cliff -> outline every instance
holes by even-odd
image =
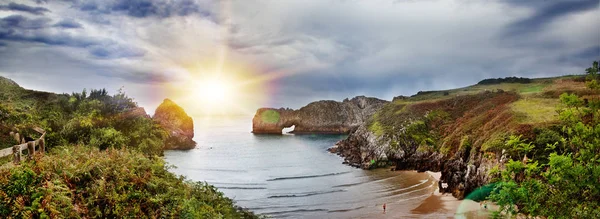
[[[535,141],[535,148],[540,148],[543,153],[550,132],[543,132],[550,127],[555,128],[558,118],[556,107],[559,103],[558,94],[568,92],[582,95],[599,94],[586,89],[585,84],[576,77],[533,79],[529,84],[517,83],[503,83],[487,85],[477,85],[452,90],[423,92],[409,97],[399,97],[376,112],[345,139],[338,142],[330,151],[344,157],[344,163],[361,168],[368,169],[392,165],[394,170],[441,171],[440,191],[452,193],[456,198],[464,198],[477,188],[488,184],[495,175],[493,169],[502,170],[509,159],[521,160],[506,143],[510,136],[519,136],[527,141]],[[530,153],[529,157],[543,155]]]
[[[489,181],[488,170],[499,163],[496,157],[502,157],[501,153],[483,148],[485,143],[499,136],[520,129],[520,125],[516,123],[508,105],[520,98],[516,93],[508,92],[485,92],[479,94],[456,97],[439,101],[408,104],[400,104],[394,103],[384,107],[372,120],[362,125],[346,139],[337,143],[336,152],[345,158],[345,162],[351,165],[365,169],[376,167],[382,163],[389,163],[395,165],[395,169],[399,170],[438,171],[442,173],[441,182],[448,185],[439,189],[444,192],[450,192],[458,198],[462,198],[471,191],[483,185]],[[489,156],[484,156],[485,152],[490,152]]]
[[[310,133],[331,134],[345,134],[349,133],[360,125],[388,102],[380,99],[361,96],[357,96],[349,100],[347,99],[341,102],[329,100],[313,102],[297,110],[287,109],[282,108],[278,109],[270,108],[264,108],[258,109],[253,119],[253,133],[258,134],[281,134],[283,128],[295,126],[293,133],[302,134]]]
[[[165,143],[164,149],[180,149],[178,150],[193,149],[197,143],[192,140],[194,136],[194,127],[192,118],[179,106],[170,99],[165,99],[161,105],[156,110],[153,119],[169,132],[169,137]]]

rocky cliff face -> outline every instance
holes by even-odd
[[[161,105],[156,110],[153,119],[163,126],[169,133],[169,138],[167,141],[164,149],[177,149],[182,150],[195,148],[196,144],[192,139],[194,136],[194,127],[192,118],[178,105],[169,99],[165,99]]]
[[[347,99],[341,102],[333,101],[329,100],[313,102],[297,110],[287,109],[262,108],[258,109],[253,119],[253,133],[258,134],[281,134],[283,128],[295,126],[293,132],[298,134],[309,133],[334,134],[345,134],[355,129],[384,105],[387,101],[363,96],[359,96],[349,100]]]
[[[331,150],[344,158],[347,164],[366,169],[379,166],[380,163],[392,163],[397,170],[438,171],[442,173],[440,184],[440,192],[451,192],[456,198],[463,198],[477,188],[484,185],[490,181],[491,177],[488,173],[495,166],[502,167],[503,152],[492,148],[490,144],[499,134],[503,133],[526,134],[529,129],[521,127],[514,121],[508,104],[518,99],[518,94],[504,92],[487,92],[476,95],[458,97],[432,102],[427,102],[412,104],[402,104],[392,103],[387,105],[377,113],[377,118],[363,124],[350,134],[347,139],[341,141]]]

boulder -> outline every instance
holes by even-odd
[[[170,99],[165,99],[161,105],[156,110],[153,119],[169,132],[169,137],[166,142],[164,149],[173,149],[180,150],[193,149],[197,143],[192,140],[194,136],[194,127],[192,118],[179,106]]]

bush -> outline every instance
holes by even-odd
[[[107,127],[109,128],[105,128],[93,129],[90,140],[90,145],[98,148],[102,150],[109,148],[114,148],[119,149],[123,147],[127,141],[127,137],[126,137],[120,132],[111,127]]]
[[[205,183],[185,181],[183,177],[177,177],[166,168],[163,160],[159,158],[149,158],[140,153],[124,149],[114,149],[110,148],[105,151],[100,151],[95,147],[56,148],[47,156],[36,156],[33,160],[9,169],[0,169],[0,218],[169,218],[257,218],[253,213],[237,208],[231,199],[225,197],[216,188]]]
[[[503,78],[495,78],[485,79],[477,83],[480,85],[500,84],[501,83],[530,83],[533,81],[532,80],[528,78],[518,77],[507,77]]]

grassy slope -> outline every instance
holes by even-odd
[[[0,76],[0,150],[11,146],[17,143],[12,140],[12,138],[7,134],[15,129],[24,129],[20,131],[27,135],[36,135],[36,133],[31,132],[25,128],[36,124],[20,124],[15,127],[8,127],[7,123],[12,123],[13,120],[30,120],[32,119],[18,118],[8,116],[17,114],[24,117],[27,112],[36,110],[42,107],[46,102],[56,98],[56,94],[29,90],[24,89],[9,79]]]
[[[596,97],[600,94],[592,92],[585,87],[585,83],[576,76],[566,76],[562,77],[533,79],[531,83],[505,83],[486,85],[474,85],[466,87],[448,90],[420,92],[413,96],[395,101],[376,113],[368,128],[378,135],[395,136],[396,139],[413,138],[414,142],[408,144],[423,144],[423,139],[432,139],[424,145],[433,145],[432,149],[448,155],[453,155],[461,149],[463,139],[467,139],[472,145],[472,152],[479,150],[493,152],[495,144],[503,141],[510,134],[522,134],[526,137],[533,136],[535,127],[542,127],[554,124],[558,119],[557,106],[559,102],[558,96],[563,92],[573,93],[590,98]],[[447,114],[441,121],[427,121],[427,114],[434,111],[441,111]],[[415,121],[426,121],[426,127],[422,129],[409,126]],[[398,127],[409,127],[410,133],[398,134]]]
[[[558,97],[562,92],[575,93],[585,97],[591,97],[598,95],[585,88],[585,82],[576,80],[577,76],[562,76],[564,77],[545,78],[533,79],[531,83],[524,84],[520,83],[504,83],[488,85],[473,85],[461,88],[447,90],[433,91],[425,91],[402,100],[398,100],[393,103],[398,104],[416,104],[426,102],[432,102],[453,98],[458,96],[473,95],[488,91],[496,91],[500,90],[512,92],[516,92],[521,98],[512,104],[511,108],[517,115],[522,123],[535,123],[556,121],[556,107],[559,102]]]

